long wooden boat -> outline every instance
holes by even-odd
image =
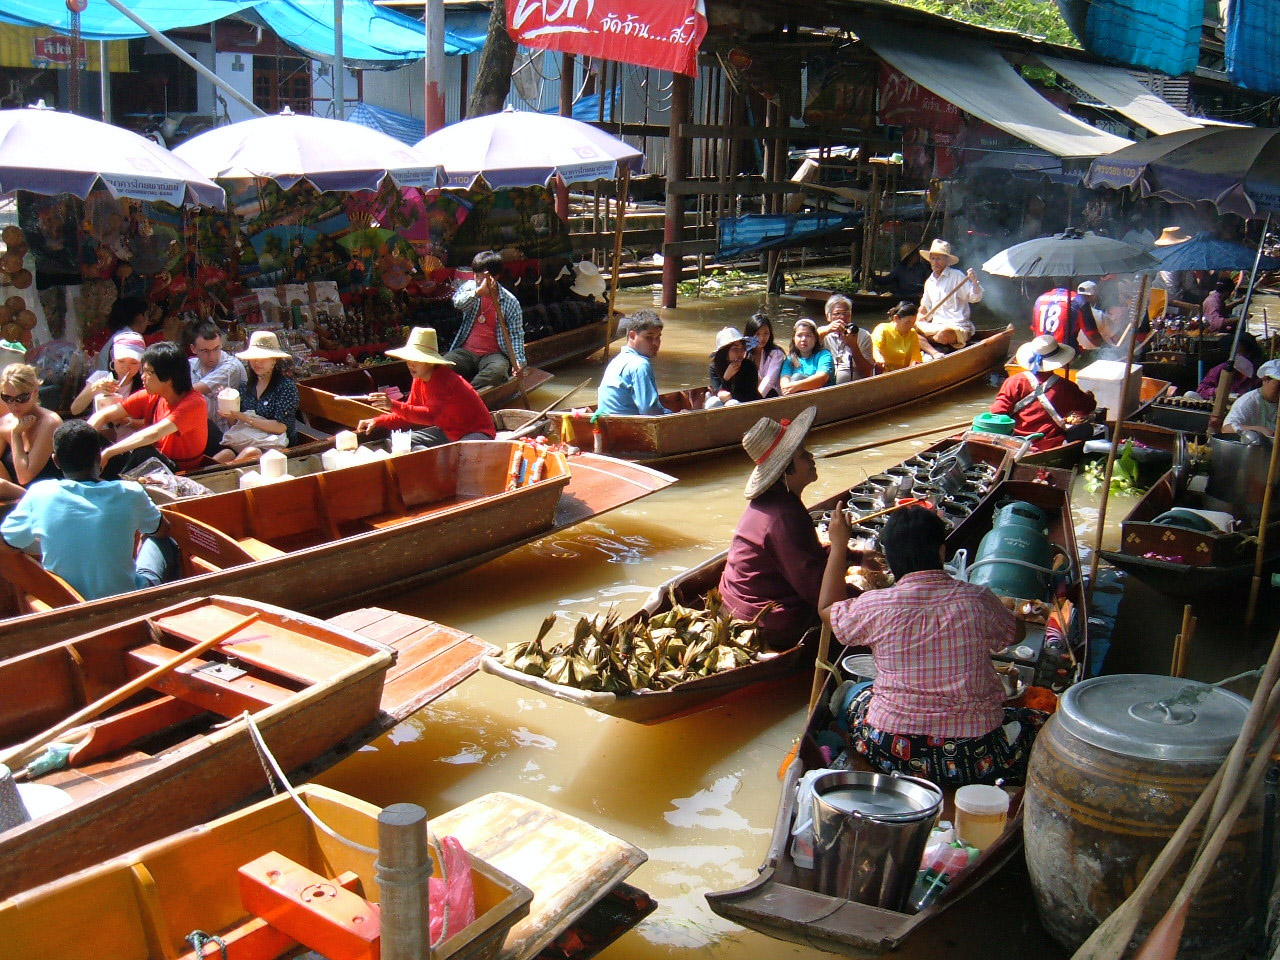
[[[184,576],[176,581],[113,597],[85,602],[59,588],[39,566],[18,551],[0,550],[0,568],[8,587],[3,611],[11,617],[0,622],[0,656],[12,656],[165,604],[221,591],[307,611],[350,605],[358,598],[457,573],[546,535],[667,487],[675,478],[639,466],[589,454],[546,456],[544,477],[507,490],[510,465],[521,443],[492,441],[451,444],[251,489],[186,500],[162,507],[183,554]]]
[[[808,406],[818,407],[815,428],[826,427],[917,403],[983,376],[1006,361],[1013,332],[1012,325],[1003,330],[980,333],[969,346],[934,361],[869,378],[789,396],[707,410],[702,409],[706,388],[661,394],[662,404],[674,413],[663,416],[609,416],[590,423],[591,407],[576,415],[566,410],[552,414],[551,427],[563,442],[624,459],[654,464],[739,449],[743,436],[759,418],[792,419]]]
[[[1238,584],[1251,577],[1256,561],[1258,526],[1239,531],[1199,530],[1157,522],[1158,518],[1176,507],[1200,507],[1194,494],[1176,495],[1176,471],[1171,469],[1138,500],[1121,524],[1121,545],[1119,550],[1105,550],[1100,553],[1109,563],[1128,572],[1157,591],[1176,597],[1199,595]],[[1267,524],[1265,565],[1280,559],[1280,517]]]
[[[384,679],[395,655],[388,647],[338,627],[274,606],[226,596],[187,601],[0,663],[0,743],[15,748],[140,675],[211,637],[229,634],[218,646],[154,680],[147,690],[89,723],[66,768],[37,777],[33,786],[63,790],[69,805],[0,834],[0,896],[7,896],[209,818],[269,784],[243,714],[247,713],[285,770],[323,754],[377,719]]]
[[[496,656],[485,657],[480,668],[531,690],[622,719],[650,725],[724,704],[750,690],[754,698],[764,686],[812,665],[815,652],[815,633],[796,638],[794,645],[753,662],[735,668],[684,681],[662,690],[645,689],[624,693],[588,691],[521,672],[503,664]],[[727,550],[659,585],[640,610],[629,618],[635,624],[670,609],[673,602],[685,607],[703,608],[708,591],[717,587],[727,559]],[[994,486],[989,481],[1003,477],[1012,466],[1012,458],[1004,449],[976,441],[940,441],[905,462],[917,461],[924,472],[945,454],[960,454],[968,464],[985,466],[984,481],[974,486],[974,504]],[[814,504],[810,509],[817,521],[836,507],[846,492]],[[909,467],[889,468],[909,473]]]
[[[525,346],[526,360],[530,365],[547,370],[554,370],[561,366],[586,359],[606,347],[609,341],[609,321],[606,316],[597,320],[563,331],[532,340],[527,340]]]
[[[817,746],[816,733],[827,729],[833,681],[829,678],[818,708],[808,720],[795,760],[784,775],[782,797],[768,852],[756,878],[738,889],[705,894],[712,910],[720,916],[773,937],[855,958],[877,957],[900,946],[926,923],[935,923],[947,910],[988,880],[1019,853],[1021,843],[1022,789],[1007,788],[1012,796],[1009,819],[999,839],[984,850],[979,859],[945,889],[937,901],[915,915],[816,893],[814,871],[797,866],[790,853],[791,830],[796,814],[796,786],[805,771],[830,766]],[[949,539],[949,551],[962,546],[972,551],[978,538],[990,527],[992,511],[1005,498],[1030,501],[1053,515],[1049,538],[1070,556],[1078,571],[1067,487],[1071,475],[1060,470],[1020,467]],[[1085,598],[1077,576],[1068,596],[1077,604],[1071,616],[1073,656],[1082,662],[1087,651]],[[1032,666],[1021,661],[1009,650],[1002,658],[1012,660],[1040,682],[1060,669],[1050,657]],[[946,791],[941,819],[954,819],[954,791]],[[1035,642],[1033,625],[1028,623],[1028,640]],[[1027,479],[1042,474],[1048,483]],[[854,759],[854,769],[865,769]]]
[[[84,871],[0,902],[0,938],[6,956],[49,957],[78,960],[107,956],[124,960],[151,960],[218,955],[192,951],[186,935],[198,930],[223,939],[229,957],[290,955],[301,944],[321,949],[338,942],[333,921],[322,923],[323,912],[246,907],[241,890],[249,891],[250,903],[258,907],[272,884],[266,872],[280,869],[287,892],[310,882],[335,891],[332,910],[343,909],[362,920],[351,940],[377,949],[380,939],[379,887],[377,881],[378,807],[325,787],[305,784],[296,791],[305,810],[284,793],[215,821],[180,832]],[[486,960],[496,955],[514,925],[528,914],[534,892],[467,850],[477,917],[434,949],[431,956],[453,960]],[[332,836],[307,816],[308,811],[339,835]]]
[[[807,312],[817,318],[823,317],[826,303],[830,297],[838,293],[850,300],[855,311],[875,312],[883,314],[896,305],[899,299],[888,293],[849,293],[818,288],[791,288],[779,296],[785,300],[799,301],[804,304]]]

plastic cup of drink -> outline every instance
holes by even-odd
[[[968,785],[959,788],[955,795],[955,827],[957,835],[963,842],[979,850],[984,850],[998,839],[1004,831],[1011,797],[1001,787],[981,785]]]
[[[94,397],[94,411],[98,412],[112,406],[122,402],[121,398],[115,394],[99,394]]]
[[[390,438],[390,448],[392,454],[401,454],[410,452],[412,441],[412,435],[410,431],[404,430],[391,431]]]

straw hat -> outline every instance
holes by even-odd
[[[735,343],[743,342],[744,338],[742,333],[738,329],[731,326],[727,326],[719,331],[716,336],[715,345],[715,352],[717,353],[722,349]]]
[[[903,242],[898,249],[899,259],[903,260],[909,257],[917,248],[915,244],[910,242]]]
[[[1019,347],[1015,355],[1017,363],[1033,372],[1049,372],[1065,368],[1075,357],[1075,350],[1067,344],[1060,344],[1050,335],[1041,335]]]
[[[1160,235],[1154,242],[1154,246],[1159,247],[1174,245],[1189,241],[1192,238],[1183,232],[1181,228],[1177,226],[1170,226],[1163,229]]]
[[[237,358],[243,360],[270,359],[288,359],[292,356],[281,348],[277,335],[273,331],[260,330],[252,333],[247,348],[237,353]]]
[[[573,293],[586,297],[603,297],[606,290],[606,284],[604,279],[596,265],[590,261],[582,261],[574,265],[576,276],[575,282],[570,288]]]
[[[775,484],[792,460],[796,452],[803,444],[817,413],[816,405],[804,409],[793,421],[779,422],[767,417],[760,419],[746,434],[742,442],[743,447],[756,465],[748,481],[744,492],[747,499],[755,499]]]
[[[453,366],[454,362],[444,358],[439,352],[436,331],[429,327],[413,327],[405,347],[385,351],[387,355],[395,358],[414,362]]]
[[[112,358],[117,359],[128,357],[141,361],[145,348],[145,343],[142,335],[135,332],[127,332],[117,336],[112,345]]]
[[[939,239],[934,239],[928,250],[921,250],[920,254],[923,259],[927,261],[934,255],[940,255],[945,256],[948,260],[949,264],[953,265],[959,262],[959,258],[952,254],[950,243]]]

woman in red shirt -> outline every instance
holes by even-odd
[[[369,396],[370,403],[386,412],[377,417],[361,420],[357,426],[357,433],[366,434],[376,428],[397,429],[412,428],[412,449],[421,449],[461,440],[479,440],[494,439],[496,433],[492,417],[472,385],[452,370],[453,364],[439,353],[436,332],[433,328],[417,327],[412,330],[405,347],[387,351],[388,356],[405,360],[413,380],[407,401],[393,401],[383,393],[375,393]]]

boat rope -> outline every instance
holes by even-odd
[[[377,856],[378,850],[359,843],[341,835],[322,821],[306,804],[297,793],[268,747],[250,713],[246,710],[242,715],[259,756],[265,767],[269,766],[268,781],[273,791],[277,793],[275,785],[277,781],[289,795],[301,810],[319,829],[332,838],[362,853]]]
[[[229,956],[227,944],[224,939],[218,936],[209,934],[201,930],[194,930],[184,938],[191,946],[196,957],[201,958],[205,956],[204,949],[207,944],[212,943],[217,945],[220,951],[221,960],[228,960]]]

